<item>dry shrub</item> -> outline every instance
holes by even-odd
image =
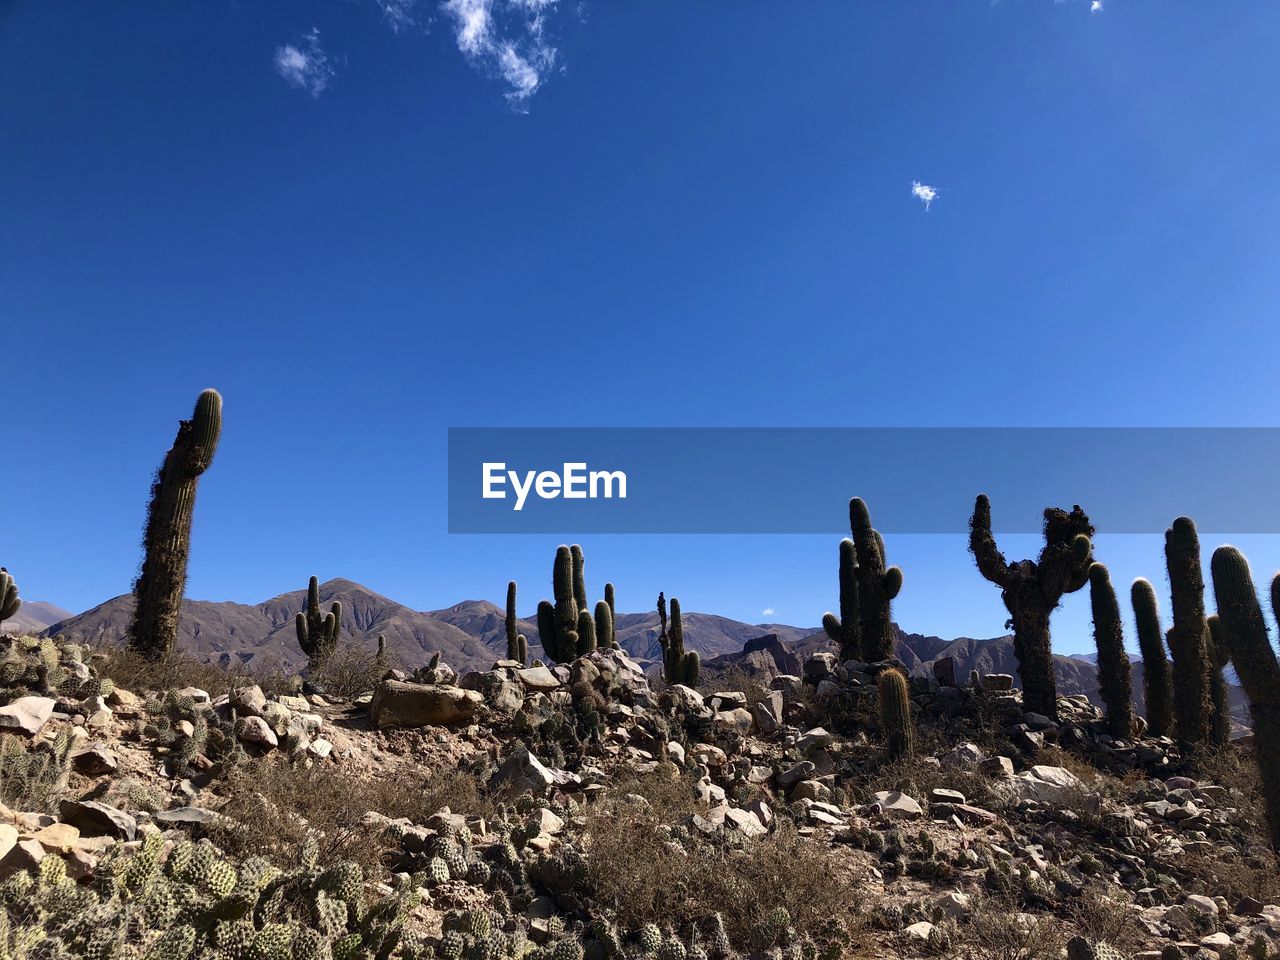
[[[731,938],[738,944],[749,944],[758,926],[778,907],[787,909],[797,930],[824,945],[847,939],[858,925],[850,892],[860,882],[822,840],[804,838],[783,821],[772,834],[737,847],[695,838],[680,846],[668,839],[660,828],[667,816],[620,799],[595,810],[588,825],[586,894],[611,910],[628,930],[652,922],[684,929],[703,924],[713,913],[720,913]]]
[[[1006,899],[988,897],[975,900],[972,911],[958,929],[953,956],[967,960],[1059,960],[1065,939],[1053,918],[1042,916],[1032,917],[1021,912],[1016,902]]]
[[[1137,914],[1124,890],[1116,888],[1111,896],[1092,885],[1069,903],[1067,910],[1068,918],[1074,931],[1092,943],[1104,942],[1118,949],[1122,954],[1127,955],[1143,950],[1146,944],[1136,920]]]
[[[379,658],[374,650],[356,643],[343,643],[332,654],[318,669],[308,669],[308,680],[327,695],[345,698],[352,698],[373,690],[392,666],[387,658]]]
[[[318,764],[308,767],[268,756],[235,770],[221,788],[226,800],[219,812],[230,818],[231,826],[214,830],[216,841],[231,853],[264,856],[280,864],[296,864],[308,836],[318,843],[322,863],[351,859],[370,873],[377,871],[384,853],[395,845],[394,839],[365,824],[365,815],[371,811],[393,819],[405,818],[420,824],[446,805],[455,813],[483,816],[491,811],[477,778],[454,766],[426,776],[402,767],[384,776],[356,777],[332,766]]]
[[[749,706],[762,701],[769,691],[768,678],[753,674],[738,666],[733,666],[719,671],[709,671],[704,668],[699,685],[699,691],[706,696],[718,691],[737,691],[745,694]]]
[[[197,660],[177,654],[159,659],[145,657],[124,646],[112,646],[94,652],[92,662],[99,676],[112,679],[118,687],[135,692],[180,689],[190,686],[204,690],[212,696],[228,693],[233,688],[257,683],[267,694],[296,693],[300,687],[300,678],[288,673],[278,661],[264,661],[251,669],[244,666],[227,667]]]

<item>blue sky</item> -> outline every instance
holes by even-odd
[[[80,609],[130,588],[149,478],[200,388],[217,386],[227,400],[222,448],[200,491],[189,595],[254,602],[318,576],[348,576],[421,609],[479,596],[500,600],[508,577],[521,581],[523,610],[547,593],[554,538],[446,535],[445,428],[474,425],[1275,425],[1280,189],[1277,185],[1280,8],[1276,4],[1055,0],[779,4],[530,0],[84,3],[0,1],[0,321],[5,331],[0,555],[28,596]],[[622,608],[646,609],[659,588],[699,611],[812,624],[835,603],[836,510],[832,537],[584,537],[592,594],[613,578]],[[959,537],[893,537],[888,548],[907,576],[895,614],[906,629],[950,635],[998,635],[1006,616],[996,590],[977,575]],[[1162,580],[1161,538],[1102,534],[1097,549],[1120,584],[1141,573]],[[1078,593],[1056,619],[1059,650],[1088,649],[1088,596]],[[1280,563],[1272,540],[1236,537],[1262,575]],[[1035,538],[1007,538],[1008,554],[1032,555]],[[911,190],[916,181],[937,191],[928,208]]]

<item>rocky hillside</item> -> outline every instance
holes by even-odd
[[[22,634],[34,634],[42,631],[54,623],[72,616],[71,612],[53,604],[41,601],[24,601],[15,616],[0,622],[0,632],[8,632]]]

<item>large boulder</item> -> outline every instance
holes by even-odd
[[[1065,768],[1045,765],[1036,765],[1021,773],[998,781],[993,786],[1002,794],[1014,800],[1028,800],[1057,805],[1068,802],[1079,796],[1085,787],[1081,780]]]
[[[40,732],[51,716],[56,705],[54,700],[48,697],[29,696],[18,698],[6,706],[0,708],[0,729],[19,733],[29,736],[34,736]]]
[[[418,727],[432,725],[449,725],[469,722],[484,699],[479,692],[451,686],[421,684],[384,679],[377,687],[370,705],[370,716],[375,727]]]

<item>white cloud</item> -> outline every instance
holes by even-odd
[[[775,609],[771,607],[767,607],[761,611],[761,615],[765,617],[772,617],[776,613]]]
[[[398,33],[403,29],[407,29],[416,25],[417,21],[415,10],[418,0],[376,0],[385,20],[394,32]]]
[[[1103,9],[1103,4],[1102,0],[1091,0],[1090,8],[1090,12],[1093,13],[1101,12]]]
[[[294,43],[276,48],[274,59],[276,72],[292,86],[310,93],[314,97],[318,97],[326,88],[334,75],[334,71],[320,41],[319,29],[313,28]]]
[[[913,181],[911,189],[911,194],[923,202],[927,212],[930,208],[931,204],[938,196],[938,192],[934,187],[924,184],[919,181]]]
[[[445,0],[441,7],[452,19],[458,48],[476,68],[500,78],[508,88],[506,97],[513,106],[521,109],[543,84],[555,66],[558,52],[546,38],[546,17],[557,9],[558,0]]]

